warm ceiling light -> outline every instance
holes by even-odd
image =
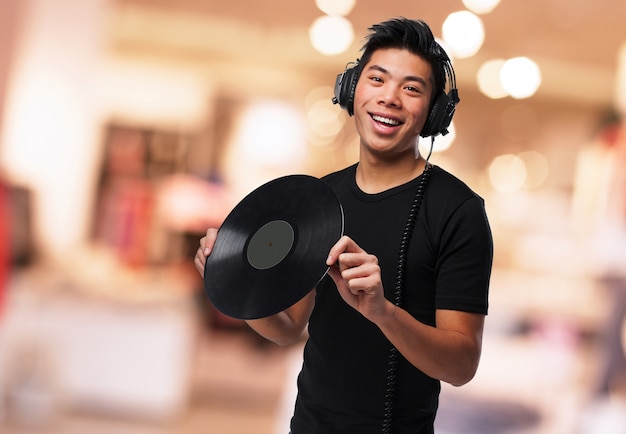
[[[328,15],[334,15],[345,16],[349,14],[355,6],[356,0],[316,0],[315,2],[318,8],[323,12]]]
[[[460,58],[465,58],[470,57],[477,53],[483,44],[485,35],[482,20],[476,15],[468,11],[459,11],[450,14],[443,23],[442,32],[443,39],[447,43],[455,57]]]
[[[500,0],[462,0],[464,5],[471,11],[477,14],[485,14],[491,12],[500,2]]]
[[[251,160],[260,166],[269,167],[292,167],[302,161],[305,152],[306,136],[306,127],[305,122],[300,112],[290,105],[281,101],[258,101],[247,107],[241,117],[235,144]],[[276,129],[276,125],[282,125],[280,129]]]
[[[334,16],[326,15],[317,18],[311,26],[309,32],[311,42],[314,48],[323,54],[328,55],[340,54],[349,48],[354,38],[354,33],[352,25],[347,19],[341,16]]]
[[[500,72],[505,60],[503,59],[493,59],[483,63],[477,74],[478,87],[483,94],[492,99],[497,99],[507,97],[508,93],[502,86],[500,78]]]
[[[536,92],[541,83],[541,74],[538,65],[533,61],[526,57],[518,57],[507,60],[503,65],[500,72],[500,78],[504,89],[513,97],[518,99],[530,97]]]

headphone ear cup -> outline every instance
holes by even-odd
[[[447,128],[450,124],[455,111],[457,101],[454,98],[451,93],[447,94],[441,92],[436,99],[431,109],[428,117],[420,133],[421,137],[435,136],[439,134],[444,135],[448,133]]]
[[[357,80],[358,82],[358,65],[348,68],[342,73],[337,76],[335,85],[333,102],[339,104],[341,108],[346,110],[351,117],[354,112],[354,96]]]

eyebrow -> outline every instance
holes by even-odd
[[[404,77],[405,82],[406,81],[416,81],[420,83],[425,86],[427,86],[427,83],[425,79],[421,77],[417,76],[408,76]],[[368,70],[376,70],[387,75],[390,75],[389,71],[383,67],[375,64],[368,67]]]

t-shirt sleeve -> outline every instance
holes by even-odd
[[[489,285],[493,256],[493,243],[491,231],[485,211],[483,200],[477,196],[473,196],[460,204],[450,217],[443,230],[440,247],[440,254],[436,266],[436,308],[487,314]]]

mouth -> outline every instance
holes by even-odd
[[[392,127],[400,125],[402,122],[399,121],[399,120],[387,117],[381,115],[371,114],[371,118],[375,121],[386,126]]]

